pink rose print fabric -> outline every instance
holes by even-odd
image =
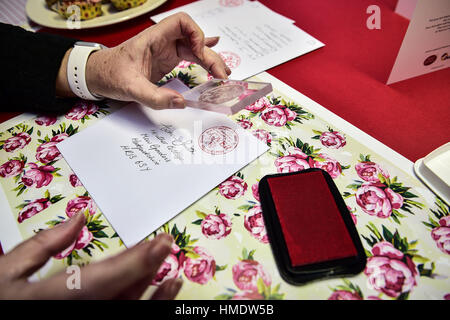
[[[259,191],[258,187],[259,189],[259,182],[252,185],[252,189],[253,197],[258,201],[260,201]]]
[[[261,119],[267,124],[273,126],[279,127],[283,127],[286,123],[294,120],[297,116],[296,112],[284,106],[281,105],[271,106],[263,110],[261,114]]]
[[[325,154],[321,153],[320,152],[319,157],[325,161],[315,161],[314,164],[314,168],[317,168],[322,169],[328,172],[333,179],[337,178],[338,177],[342,174],[342,168],[339,162],[335,159]]]
[[[37,148],[36,153],[36,159],[42,163],[47,164],[51,162],[59,160],[62,157],[59,151],[56,146],[58,143],[66,139],[69,135],[65,133],[61,133],[53,137],[52,138],[49,142],[46,142],[42,144]]]
[[[253,124],[250,120],[243,118],[239,119],[238,120],[238,124],[244,129],[250,129],[253,125]]]
[[[210,214],[206,216],[201,223],[202,231],[203,235],[209,239],[218,240],[224,238],[230,234],[232,225],[231,218],[230,220],[229,216],[223,213],[218,214]]]
[[[295,147],[290,147],[288,150],[288,155],[277,158],[274,163],[277,169],[277,172],[282,173],[295,172],[311,168],[310,164],[307,159],[309,157],[299,149]]]
[[[330,300],[362,300],[362,299],[358,294],[343,290],[337,290],[332,293],[332,295],[327,299]]]
[[[82,186],[82,185],[80,181],[76,175],[75,174],[71,174],[69,177],[69,181],[73,188],[74,187]]]
[[[193,251],[201,257],[195,258],[187,258],[184,262],[184,273],[187,278],[191,281],[201,284],[205,284],[210,281],[214,277],[216,265],[214,257],[203,247],[196,246]]]
[[[450,216],[445,216],[439,220],[439,224],[440,226],[433,229],[431,233],[431,235],[437,246],[443,253],[450,254]]]
[[[242,196],[246,191],[248,187],[247,183],[241,178],[237,176],[231,176],[231,177],[221,184],[219,186],[219,193],[226,198],[234,200]]]
[[[91,102],[87,101],[82,101],[78,103],[65,115],[66,119],[77,121],[82,119],[86,116],[93,114],[99,110],[99,107],[95,104]]]
[[[90,197],[86,196],[80,196],[78,197],[70,200],[67,204],[66,210],[66,214],[69,218],[71,217],[79,211],[82,210],[89,209],[89,214],[93,216],[96,212],[97,208],[94,202]]]
[[[18,222],[21,223],[25,220],[30,218],[38,213],[42,211],[51,205],[51,202],[46,198],[41,198],[43,199],[38,199],[32,202],[27,205],[19,212],[18,217]]]
[[[355,169],[357,173],[360,178],[367,182],[380,182],[378,175],[378,174],[382,174],[384,177],[388,178],[389,176],[388,172],[384,170],[381,166],[373,162],[360,162],[355,165]]]
[[[331,131],[326,131],[321,134],[320,138],[319,138],[322,145],[329,148],[338,149],[344,147],[346,144],[346,140],[344,135],[336,131],[330,132]]]
[[[357,204],[361,207],[364,212],[370,215],[379,217],[380,218],[389,218],[392,213],[392,209],[397,209],[402,207],[403,203],[403,197],[395,192],[388,188],[383,189],[384,185],[378,184],[365,183],[357,190],[355,195]]]
[[[19,160],[10,160],[0,166],[0,176],[4,178],[12,177],[17,175],[21,173],[24,168],[24,162]]]
[[[30,169],[26,170],[25,173],[22,177],[22,183],[27,187],[40,188],[46,186],[50,184],[53,178],[52,172],[56,169],[52,166],[39,166],[34,163],[29,163],[28,165]]]
[[[415,265],[410,258],[397,249],[390,243],[386,241],[383,241],[376,244],[372,249],[373,256],[368,258],[366,268],[364,273],[368,278],[368,284],[369,288],[382,292],[391,297],[397,297],[403,293],[410,292],[417,283],[418,271]]]
[[[244,222],[244,226],[251,234],[255,238],[261,242],[266,244],[269,243],[267,232],[265,226],[261,208],[259,205],[258,205],[247,211],[249,212],[245,215]]]
[[[271,104],[269,100],[265,97],[263,97],[259,99],[254,103],[246,107],[246,109],[252,112],[259,112],[271,106]]]
[[[21,132],[14,136],[7,139],[4,144],[3,146],[3,150],[7,152],[13,152],[13,151],[22,149],[29,144],[31,140],[31,136],[27,133],[25,132]]]
[[[271,285],[271,278],[269,274],[265,271],[262,265],[258,262],[254,260],[242,260],[233,266],[232,270],[233,276],[233,280],[236,286],[240,289],[245,291],[258,292],[257,281],[261,277],[267,287]]]
[[[55,116],[44,115],[40,116],[35,119],[35,123],[41,126],[50,126],[56,123],[57,119],[57,117]]]

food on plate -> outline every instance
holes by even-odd
[[[141,5],[145,3],[148,0],[112,0],[110,1],[117,10],[123,10],[136,7]]]
[[[63,17],[67,19],[74,14],[78,14],[78,10],[74,10],[72,6],[78,6],[79,10],[80,20],[89,20],[102,15],[103,13],[102,9],[102,5],[110,5],[119,11],[137,7],[144,4],[148,0],[85,0],[81,1],[65,0],[45,0],[47,7],[61,15]]]
[[[58,0],[56,4],[51,7],[56,11],[62,16],[67,19],[74,14],[78,14],[76,10],[74,10],[72,6],[78,6],[80,13],[79,11],[80,16],[80,20],[88,20],[103,15],[102,8],[102,0],[90,0],[80,1],[62,0]]]

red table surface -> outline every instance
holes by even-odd
[[[397,0],[287,0],[279,1],[259,0],[268,7],[296,21],[296,25],[326,44],[327,46],[268,70],[271,74],[325,107],[406,157],[413,161],[423,157],[436,148],[449,141],[450,113],[450,68],[425,75],[387,86],[385,84],[393,65],[408,25],[409,21],[394,13]],[[135,19],[111,26],[87,30],[56,30],[45,28],[40,31],[60,34],[88,41],[100,42],[108,46],[115,46],[153,24],[148,17],[193,1],[186,0],[169,0],[155,11]],[[381,8],[381,30],[369,30],[366,26],[366,21],[369,16],[366,12],[367,6],[376,4]],[[17,114],[11,113],[0,113],[0,123]]]

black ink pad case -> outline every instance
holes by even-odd
[[[314,168],[292,173],[284,173],[265,176],[259,183],[260,200],[265,223],[271,247],[280,273],[285,281],[297,285],[314,280],[334,276],[347,276],[359,273],[365,268],[366,256],[360,239],[350,213],[333,180],[326,171]]]
[[[186,102],[186,106],[206,110],[217,112],[229,115],[235,114],[260,98],[272,92],[272,85],[269,83],[223,79],[212,79],[188,91],[182,93]]]

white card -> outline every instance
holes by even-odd
[[[234,173],[268,150],[267,145],[258,140],[224,115],[196,109],[187,108],[183,110],[155,110],[135,104],[130,104],[88,128],[58,144],[58,148],[66,160],[127,247],[138,242],[200,198]]]
[[[450,0],[418,0],[416,7],[392,70],[387,83],[390,84],[428,73],[450,67]]]
[[[192,3],[152,17],[155,22],[159,22],[164,18],[174,13],[182,11],[189,13],[207,36],[221,36],[220,41],[214,48],[221,56],[232,71],[230,78],[237,80],[242,80],[309,52],[325,45],[294,25],[291,20],[272,11],[260,4],[247,1],[236,2],[237,6],[223,6],[224,1],[216,0],[204,0]]]

